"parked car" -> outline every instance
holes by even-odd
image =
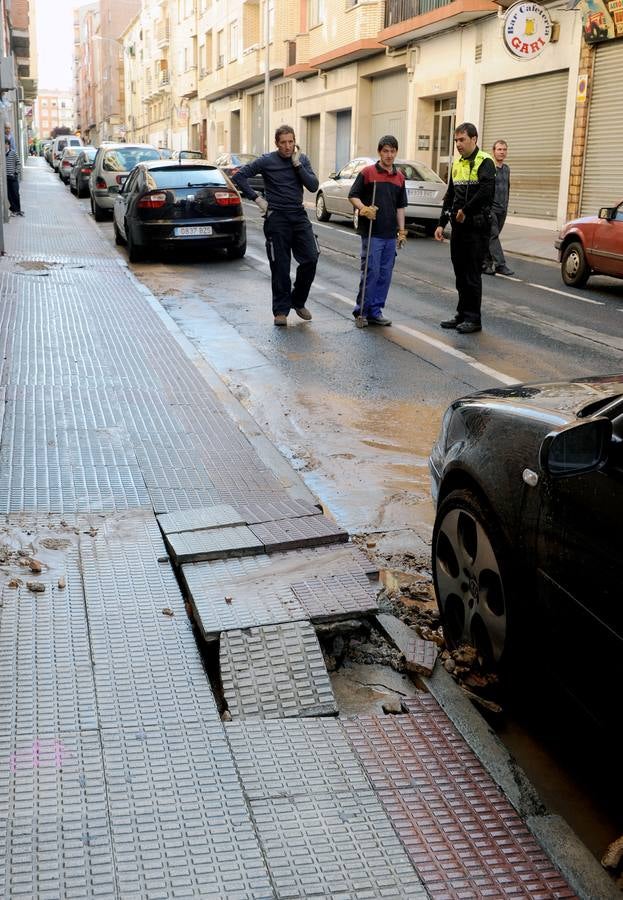
[[[583,287],[591,275],[600,274],[623,278],[623,200],[614,206],[601,208],[597,216],[588,216],[570,221],[563,227],[555,244],[561,266],[561,273],[564,283],[570,286]]]
[[[160,147],[159,146],[158,151],[162,159],[168,159],[172,158],[173,152],[170,148]]]
[[[79,152],[78,148],[68,146],[63,151],[59,160],[58,173],[59,177],[64,184],[68,184],[71,170],[73,168]]]
[[[52,140],[41,140],[39,147],[39,155],[45,158],[49,163],[47,152],[50,147],[51,149]]]
[[[623,374],[548,384],[528,384],[476,393],[453,402],[446,412],[430,460],[433,496],[437,505],[432,546],[433,578],[446,641],[452,649],[465,642],[476,647],[479,656],[507,675],[521,671],[527,676],[541,664],[600,723],[616,715],[618,692],[623,676],[623,613],[620,566],[623,537]]]
[[[70,191],[78,197],[88,196],[89,192],[89,179],[95,157],[97,150],[94,146],[85,146],[79,152],[74,165],[70,171],[69,180]]]
[[[53,141],[50,154],[50,163],[54,171],[58,171],[61,156],[66,147],[72,147],[77,148],[83,146],[83,142],[80,137],[73,135],[64,135],[56,137]]]
[[[89,179],[89,190],[91,202],[91,211],[96,221],[102,221],[113,208],[115,198],[124,182],[129,172],[141,161],[160,159],[159,151],[153,146],[148,144],[135,144],[107,142],[98,148]]]
[[[407,225],[415,224],[423,226],[425,233],[432,236],[437,226],[447,185],[435,172],[423,163],[400,160],[396,160],[394,164],[405,175],[408,204],[405,213]],[[316,197],[316,218],[320,221],[328,221],[332,215],[345,216],[353,221],[353,227],[358,228],[358,211],[354,210],[347,197],[358,174],[367,166],[376,162],[377,158],[367,157],[360,157],[352,160],[338,172],[330,175],[328,180],[320,184]]]
[[[258,155],[234,152],[222,153],[216,160],[215,164],[230,178],[237,173],[241,167],[250,163],[257,159]],[[260,173],[249,178],[249,183],[252,189],[257,193],[264,195],[265,189],[263,177]]]
[[[242,258],[246,252],[246,227],[240,197],[230,180],[217,168],[202,160],[163,160],[140,162],[131,172],[114,202],[113,221],[115,240],[118,245],[126,242],[130,261],[137,261],[166,247],[170,248],[191,246],[200,249],[224,248],[230,258]]]
[[[177,150],[172,152],[171,157],[173,159],[205,159],[201,151],[195,150]]]

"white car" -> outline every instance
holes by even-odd
[[[89,187],[91,210],[96,221],[103,221],[108,214],[112,214],[115,199],[130,171],[140,162],[160,159],[160,153],[154,146],[147,144],[139,144],[102,142],[98,148],[89,179]]]
[[[414,224],[422,226],[428,235],[433,235],[438,222],[447,185],[436,173],[425,164],[417,161],[396,160],[394,164],[405,175],[408,205],[405,211],[407,225]],[[358,223],[358,215],[347,198],[358,174],[367,166],[376,162],[377,158],[367,157],[360,157],[352,160],[338,172],[330,175],[329,179],[321,184],[316,195],[316,218],[320,221],[328,221],[333,214],[352,219],[355,229]]]
[[[79,148],[83,146],[83,142],[80,137],[73,135],[62,135],[55,138],[52,143],[52,148],[50,154],[50,162],[55,172],[58,172],[62,154],[66,147]]]

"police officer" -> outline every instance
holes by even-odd
[[[457,313],[453,318],[440,323],[442,328],[453,329],[462,334],[481,331],[482,267],[488,247],[490,228],[490,213],[495,187],[495,166],[491,156],[477,147],[478,133],[474,124],[465,122],[455,128],[455,144],[460,157],[454,161],[435,237],[437,241],[443,241],[443,229],[449,220],[452,225],[450,248],[458,295]]]
[[[292,308],[303,321],[312,320],[312,315],[305,305],[314,279],[319,251],[309,219],[303,205],[303,188],[315,193],[319,183],[308,158],[300,152],[295,142],[295,135],[291,126],[283,125],[275,131],[276,151],[262,155],[239,170],[232,179],[245,197],[255,202],[262,211],[267,253],[271,271],[273,316],[275,326],[286,326],[288,314]],[[249,185],[248,178],[261,173],[264,180],[266,199],[257,194]],[[298,264],[294,287],[292,288],[290,277],[291,254]]]

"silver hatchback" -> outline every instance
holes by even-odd
[[[98,148],[89,179],[89,189],[92,213],[96,221],[102,221],[108,213],[112,213],[115,197],[119,192],[128,174],[139,162],[160,159],[159,151],[153,146],[148,144],[137,144],[105,142]]]
[[[446,189],[446,185],[439,175],[423,163],[415,161],[396,160],[394,164],[405,175],[408,205],[405,211],[407,224],[421,225],[429,236],[433,234],[438,222]],[[375,163],[378,159],[371,157],[360,157],[352,160],[338,172],[330,175],[329,179],[320,185],[316,197],[316,218],[320,221],[328,221],[332,214],[351,218],[356,229],[358,216],[347,197],[358,174],[367,166]]]

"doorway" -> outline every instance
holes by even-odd
[[[240,110],[235,110],[231,112],[230,121],[230,131],[229,152],[238,152],[241,150],[240,135]]]
[[[351,121],[352,117],[351,110],[338,111],[336,115],[336,142],[335,171],[339,171],[350,159],[351,135]]]
[[[447,97],[435,100],[434,109],[433,138],[433,168],[447,184],[454,154],[454,131],[456,119],[456,94]]]

